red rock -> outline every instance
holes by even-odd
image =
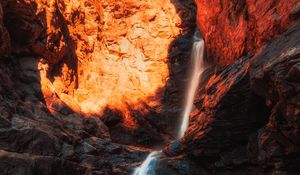
[[[196,108],[191,114],[189,127],[184,137],[178,142],[173,142],[164,149],[167,155],[177,155],[181,152],[190,155],[199,161],[199,165],[205,165],[208,171],[216,172],[216,174],[225,174],[227,168],[231,167],[231,173],[241,174],[238,172],[249,171],[251,175],[258,170],[274,174],[281,172],[288,174],[296,174],[300,171],[299,166],[299,154],[300,150],[299,145],[300,135],[299,100],[299,74],[300,38],[298,37],[300,33],[300,22],[291,26],[281,35],[273,39],[256,54],[251,58],[245,57],[226,67],[209,70],[203,75],[205,80],[199,90],[194,103]]]
[[[196,0],[197,6],[198,7],[197,18],[198,24],[205,41],[209,59],[213,60],[220,65],[224,65],[232,63],[243,55],[250,55],[257,52],[263,45],[267,43],[270,39],[286,30],[288,27],[298,19],[300,10],[299,11],[300,2],[297,0],[257,0],[259,1],[243,0],[234,1],[228,0],[215,1],[203,0]]]

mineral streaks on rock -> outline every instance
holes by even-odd
[[[135,122],[130,116],[128,108],[136,109],[140,109],[139,103],[144,103],[153,108],[160,103],[156,95],[165,85],[169,75],[168,68],[168,49],[170,44],[181,32],[181,20],[176,11],[175,7],[169,0],[145,1],[134,1],[130,0],[122,1],[85,1],[65,1],[58,4],[54,1],[47,6],[51,9],[40,9],[46,11],[47,25],[47,48],[55,52],[58,60],[52,61],[46,55],[45,59],[49,64],[49,70],[44,73],[42,69],[41,75],[46,75],[41,77],[43,84],[44,94],[56,94],[67,104],[76,111],[88,114],[101,114],[105,108],[116,109],[124,112],[126,120],[127,127],[135,127]],[[51,45],[52,41],[58,41],[59,45]],[[64,52],[66,46],[69,52]],[[62,19],[56,23],[56,22],[57,18]],[[52,79],[51,83],[46,79]]]
[[[257,52],[259,48],[276,35],[281,33],[287,29],[289,25],[299,18],[299,0],[257,0],[259,1],[243,0],[239,1],[231,0],[212,1],[206,0],[196,0],[198,10],[197,15],[199,28],[200,28],[206,43],[209,58],[213,60],[219,64],[224,65],[232,63],[243,55],[247,54],[250,55]]]

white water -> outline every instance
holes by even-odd
[[[187,93],[185,108],[183,115],[183,117],[180,129],[178,133],[178,138],[179,138],[183,137],[185,132],[188,127],[189,121],[189,116],[192,109],[195,93],[197,88],[199,84],[201,74],[205,70],[204,65],[203,57],[204,51],[204,41],[198,37],[194,36],[194,41],[191,58],[192,60],[192,68],[193,66],[192,78],[190,81]],[[133,175],[155,175],[155,168],[158,157],[162,154],[162,151],[155,151],[151,153],[150,153],[141,165],[135,169]]]
[[[201,74],[202,74],[205,69],[203,56],[204,54],[204,41],[199,39],[198,39],[193,43],[192,58],[191,56],[193,67],[192,78],[189,83],[189,87],[187,92],[185,108],[182,116],[183,116],[180,129],[178,133],[178,138],[180,138],[184,136],[184,134],[188,127],[189,121],[189,116],[192,110],[193,104],[194,99],[197,88],[199,84]]]
[[[141,165],[140,167],[136,168],[133,175],[155,175],[155,168],[158,156],[163,152],[160,151],[155,151],[151,153],[150,153],[145,160]]]

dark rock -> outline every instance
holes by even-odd
[[[171,157],[173,158],[167,157],[161,157],[157,163],[156,168],[156,174],[159,175],[167,175],[165,174],[172,175],[204,175],[209,173],[207,172],[202,168],[190,159],[188,157],[182,156],[178,156],[176,157]]]
[[[266,123],[269,111],[264,103],[264,99],[254,94],[250,89],[249,75],[248,72],[249,62],[247,58],[225,68],[220,74],[213,74],[204,87],[198,91],[200,92],[195,103],[197,109],[192,114],[189,127],[184,137],[181,141],[182,148],[181,149],[206,163],[215,160],[220,159],[220,154],[224,152],[231,151],[238,147],[243,145],[246,146],[249,136]]]
[[[110,138],[109,131],[106,125],[101,121],[99,117],[95,116],[94,116],[84,119],[83,123],[85,131],[89,133],[90,135],[95,136],[101,138],[111,139]]]
[[[299,104],[300,100],[298,95],[300,91],[299,78],[295,77],[299,74],[300,48],[300,40],[298,36],[300,35],[300,23],[290,27],[286,32],[272,41],[251,59],[246,58],[242,59],[231,65],[218,70],[208,78],[204,83],[200,89],[195,101],[195,106],[197,107],[190,117],[190,125],[184,137],[180,141],[180,150],[184,153],[188,153],[191,159],[196,160],[200,166],[204,166],[206,170],[215,174],[239,174],[247,171],[251,174],[297,174],[299,171],[299,150],[300,131],[299,115],[300,108]],[[170,144],[164,151],[169,155],[174,155],[174,145]]]
[[[46,156],[40,156],[32,155],[24,153],[23,154],[4,151],[5,150],[0,150],[0,173],[4,175],[31,175],[35,174],[52,175],[59,175],[57,174],[66,175],[81,175],[87,172],[88,168],[80,166],[79,165],[69,161],[62,160],[56,157]]]
[[[300,170],[297,166],[299,163],[300,146],[300,125],[299,120],[300,112],[300,108],[299,104],[300,100],[300,88],[299,77],[295,77],[299,74],[300,50],[300,24],[296,24],[290,28],[281,36],[277,38],[264,49],[254,57],[251,63],[250,71],[251,85],[253,90],[257,93],[265,97],[272,111],[267,125],[258,131],[249,144],[250,151],[255,160],[262,164],[276,167],[280,163],[280,170],[273,172],[278,174],[286,172],[293,173]]]
[[[178,140],[174,140],[176,141],[173,141],[169,144],[166,146],[165,147],[163,151],[166,155],[170,156],[174,156],[178,155],[181,151],[181,146],[182,146],[180,141]]]

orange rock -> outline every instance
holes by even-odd
[[[300,4],[298,0],[260,0],[256,1],[246,0],[236,1],[224,0],[218,1],[200,0],[196,0],[197,6],[198,7],[197,18],[198,24],[205,40],[209,58],[219,64],[224,65],[232,63],[244,54],[251,54],[256,53],[258,49],[276,35],[281,33],[286,30],[288,26],[296,20],[299,15]]]
[[[182,31],[180,27],[181,20],[171,0],[161,0],[141,2],[133,0],[119,1],[112,0],[108,1],[97,0],[71,1],[65,0],[59,4],[53,0],[41,1],[35,0],[23,4],[27,9],[34,4],[36,11],[26,13],[33,15],[39,14],[42,26],[47,32],[39,38],[42,42],[34,42],[31,47],[34,53],[45,58],[48,62],[40,64],[50,68],[46,70],[40,70],[42,90],[46,96],[53,94],[57,95],[60,99],[74,110],[87,114],[101,114],[105,108],[110,108],[123,111],[125,115],[125,123],[129,127],[135,127],[135,122],[130,116],[128,105],[131,109],[142,110],[139,103],[143,102],[151,107],[159,103],[159,98],[151,98],[160,90],[164,88],[169,76],[167,61],[169,45]]]

